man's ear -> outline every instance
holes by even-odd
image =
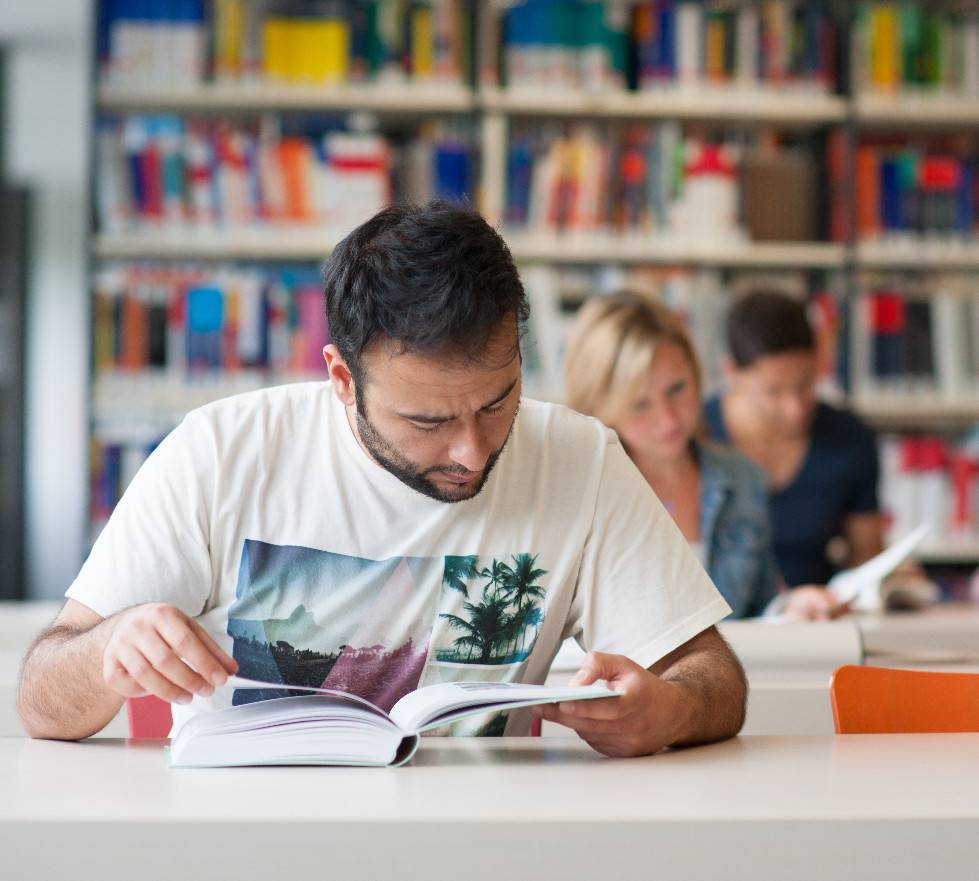
[[[325,346],[322,353],[326,364],[330,380],[335,393],[340,401],[346,406],[353,406],[355,402],[355,386],[352,374],[335,344]]]

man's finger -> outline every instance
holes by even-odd
[[[238,670],[238,665],[237,661],[226,653],[211,636],[197,621],[190,619],[189,622],[194,631],[211,653],[225,669],[228,674],[235,674]]]
[[[156,632],[141,640],[139,648],[157,671],[186,692],[209,697],[213,693],[214,687],[210,682],[189,666],[178,656],[173,648]]]
[[[223,684],[228,677],[225,669],[211,650],[199,637],[200,627],[194,630],[193,622],[182,621],[178,622],[166,622],[160,629],[160,634],[176,655],[185,661],[212,686],[219,683]]]
[[[155,670],[149,660],[133,646],[126,646],[119,650],[119,660],[130,676],[147,692],[169,702],[187,704],[192,700],[193,696],[168,680],[161,674]]]
[[[599,698],[575,701],[562,701],[556,705],[559,711],[569,716],[579,718],[611,720],[623,717],[624,713],[622,702],[624,698]]]
[[[580,734],[601,734],[607,736],[614,736],[621,732],[628,723],[628,717],[617,717],[613,719],[598,719],[584,718],[563,712],[554,705],[549,705],[544,708],[543,719],[571,728]]]
[[[580,669],[568,683],[573,686],[580,686],[589,685],[599,680],[612,680],[620,676],[631,668],[631,662],[623,656],[592,651],[588,653]]]

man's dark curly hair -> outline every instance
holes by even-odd
[[[377,339],[393,345],[396,351],[479,359],[491,337],[507,319],[513,319],[519,337],[530,314],[525,291],[506,243],[476,210],[442,201],[434,201],[424,205],[400,204],[386,208],[343,238],[323,267],[326,310],[331,336],[358,384],[365,379],[360,356]]]

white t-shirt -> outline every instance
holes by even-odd
[[[564,407],[524,399],[507,447],[479,495],[450,505],[421,495],[375,463],[360,446],[329,383],[302,383],[235,396],[192,411],[163,441],[133,479],[67,595],[105,617],[137,604],[165,601],[198,620],[239,663],[241,676],[354,691],[386,709],[415,687],[447,680],[543,681],[562,639],[575,636],[584,649],[624,654],[645,668],[729,613],[728,607],[611,430]],[[185,706],[173,705],[174,733],[194,712],[284,693],[223,690]],[[525,712],[459,724],[453,733],[525,734],[530,721]]]

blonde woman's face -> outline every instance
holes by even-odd
[[[686,450],[699,424],[701,404],[699,389],[694,371],[682,348],[674,342],[662,341],[656,345],[653,359],[643,385],[626,413],[614,427],[628,450],[635,455],[657,459],[673,459]]]

